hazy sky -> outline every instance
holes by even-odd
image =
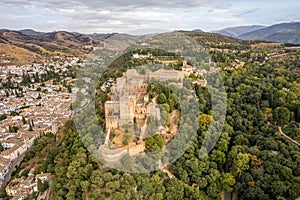
[[[41,31],[51,31],[60,30],[73,31],[85,33],[104,32],[118,32],[134,34],[139,34],[160,32],[183,29],[188,30],[199,28],[205,31],[215,30],[231,26],[260,24],[258,25],[269,25],[282,22],[300,21],[300,4],[298,0],[211,0],[85,0],[41,0],[37,1],[27,0],[0,0],[0,28],[4,28],[17,30],[30,28]]]

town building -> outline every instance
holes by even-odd
[[[182,72],[184,73],[184,77],[189,77],[190,75],[190,74],[194,73],[194,71],[193,66],[189,65],[188,65],[186,60],[183,61]]]

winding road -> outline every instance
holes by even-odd
[[[278,128],[282,136],[283,136],[295,144],[299,146],[300,146],[300,143],[299,143],[288,136],[282,131],[282,127],[280,126],[278,126]]]

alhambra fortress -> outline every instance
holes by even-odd
[[[178,81],[183,80],[184,76],[181,72],[174,70],[170,70],[160,69],[154,72],[148,71],[144,74],[140,74],[134,69],[130,69],[121,76],[123,77],[117,78],[116,82],[111,88],[111,94],[110,92],[111,101],[107,101],[105,104],[105,111],[106,129],[123,129],[124,126],[129,125],[133,125],[134,119],[138,120],[141,124],[145,123],[146,119],[150,116],[154,117],[159,118],[159,110],[156,106],[155,102],[148,103],[149,100],[147,92],[148,85],[144,82],[147,80],[159,80],[163,81],[170,80],[174,80]]]
[[[157,114],[157,110],[154,102],[148,103],[149,99],[148,98],[147,89],[148,85],[144,82],[151,80],[165,81],[172,80],[179,82],[182,82],[183,79],[193,73],[195,69],[184,60],[182,68],[182,71],[162,69],[160,69],[154,72],[147,70],[145,74],[138,73],[136,69],[130,69],[125,72],[122,77],[117,78],[116,82],[111,87],[110,97],[111,99],[110,101],[106,101],[105,106],[105,115],[106,129],[123,129],[124,126],[129,125],[133,125],[134,118],[141,121],[146,120],[148,116],[160,117]],[[205,80],[198,80],[204,83],[205,85]]]
[[[193,73],[197,75],[197,76],[201,74],[200,70],[188,64],[185,60],[181,70],[165,69],[160,68],[156,71],[146,70],[142,73],[139,73],[137,69],[128,69],[122,76],[111,82],[109,86],[110,90],[109,96],[110,100],[105,102],[104,109],[105,107],[105,128],[106,136],[104,144],[100,148],[100,152],[110,159],[119,158],[125,154],[134,155],[144,152],[145,146],[143,139],[146,135],[147,127],[147,121],[149,117],[160,120],[160,110],[156,103],[155,97],[153,100],[149,101],[148,88],[147,82],[152,81],[168,81],[173,82],[182,87],[183,79],[188,77]],[[116,132],[124,134],[128,134],[128,129],[132,128],[135,124],[139,129],[138,137],[141,139],[133,145],[129,145],[121,147],[115,144],[110,140],[112,132]],[[206,80],[200,80],[198,79],[192,83],[204,86],[206,85]],[[161,127],[156,134],[161,134],[161,132],[166,131],[167,127]],[[139,59],[138,55],[134,54],[132,58]],[[107,89],[102,86],[102,90],[104,91]]]

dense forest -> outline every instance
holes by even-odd
[[[49,151],[39,169],[39,172],[48,172],[54,174],[53,182],[51,186],[51,199],[111,199],[115,200],[136,199],[221,199],[221,192],[231,192],[240,199],[286,199],[293,200],[300,196],[300,132],[299,128],[300,118],[300,69],[299,52],[293,52],[274,58],[265,59],[265,55],[276,49],[285,47],[261,48],[250,48],[250,42],[233,41],[226,39],[223,43],[220,35],[196,35],[190,34],[198,40],[206,39],[203,43],[208,48],[222,48],[209,51],[213,60],[220,68],[233,63],[235,58],[245,62],[245,66],[232,70],[225,70],[221,72],[227,96],[226,121],[220,137],[216,145],[206,156],[199,158],[199,151],[213,115],[210,111],[211,100],[208,88],[197,86],[193,87],[199,100],[199,108],[201,113],[198,120],[199,126],[195,140],[180,158],[175,162],[168,166],[168,171],[173,175],[173,179],[162,171],[140,174],[130,174],[111,169],[96,161],[83,144],[79,135],[74,126],[73,121],[69,121],[62,131],[62,137],[59,141],[55,151]],[[116,71],[113,67],[112,72],[116,77],[124,70]],[[111,77],[109,71],[104,74],[105,78]],[[221,51],[225,49],[231,48],[235,51]],[[114,64],[123,61],[117,60]],[[226,42],[231,43],[226,46]]]

